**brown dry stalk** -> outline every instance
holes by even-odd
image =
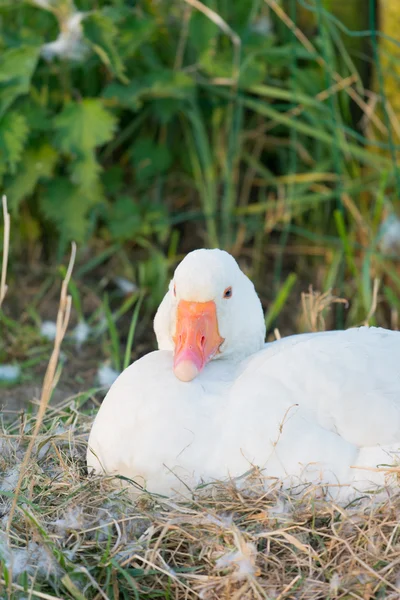
[[[352,465],[349,467],[355,469],[359,470],[363,470],[373,472],[395,473],[400,473],[400,466],[398,467],[374,467],[362,466]]]
[[[325,331],[325,321],[323,316],[323,312],[334,304],[339,303],[343,304],[347,307],[348,303],[347,299],[337,297],[331,294],[331,289],[323,293],[314,290],[310,284],[308,293],[302,291],[301,299],[303,314],[309,329],[311,332]]]
[[[277,340],[281,340],[282,338],[282,337],[278,328],[275,328],[273,333],[274,333],[276,341]]]
[[[282,591],[276,599],[277,600],[283,600],[286,596],[286,595],[301,578],[301,575],[299,574],[294,577],[294,578]]]
[[[371,306],[367,316],[364,322],[364,326],[368,326],[370,321],[374,315],[376,311],[378,303],[378,294],[379,290],[380,282],[378,278],[375,278],[373,284],[373,288]]]
[[[390,322],[390,328],[393,330],[398,331],[399,329],[399,311],[395,308],[394,307],[391,309]]]
[[[389,116],[390,122],[398,138],[400,138],[400,123],[397,115],[391,104],[387,99],[384,103],[384,106]]]
[[[6,283],[7,270],[9,250],[10,232],[10,215],[7,208],[7,199],[5,195],[3,195],[2,200],[3,212],[4,226],[3,249],[2,267],[0,283],[0,309],[4,299],[7,292],[8,287]]]
[[[18,481],[16,486],[7,524],[7,534],[10,535],[13,517],[16,509],[19,494],[22,483],[36,439],[40,429],[54,386],[55,375],[59,357],[61,345],[67,329],[71,310],[71,297],[68,293],[68,287],[74,265],[76,253],[76,243],[72,243],[71,255],[67,271],[61,287],[60,300],[56,323],[56,334],[53,351],[50,358],[44,379],[43,384],[38,412],[36,417],[34,429],[21,465]]]
[[[366,93],[368,110],[364,112],[363,116],[360,120],[360,125],[365,135],[368,139],[373,140],[374,138],[371,127],[370,126],[371,116],[376,110],[378,104],[379,98],[377,94],[371,90],[367,90]]]
[[[369,232],[368,224],[367,224],[355,202],[352,199],[348,193],[344,192],[341,196],[342,203],[345,207],[350,213],[356,222],[359,228],[363,233],[363,234],[368,240]]]

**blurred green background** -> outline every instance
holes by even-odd
[[[398,0],[75,0],[0,0],[0,178],[2,191],[7,195],[12,222],[9,305],[0,319],[7,328],[0,351],[0,360],[27,360],[16,322],[24,326],[24,340],[31,339],[42,320],[54,317],[55,311],[46,301],[60,284],[59,264],[66,260],[72,239],[78,243],[78,260],[72,285],[75,323],[87,323],[93,339],[102,338],[104,352],[118,369],[150,346],[151,318],[164,293],[173,268],[186,252],[198,247],[222,247],[232,252],[257,286],[264,305],[269,333],[277,326],[283,334],[323,327],[345,327],[366,321],[397,328],[400,299],[400,223],[397,218],[400,177],[397,161],[400,144],[399,45],[400,7]],[[340,303],[327,308],[333,296],[301,295],[311,283],[315,289],[348,298],[349,308]],[[309,305],[319,318],[305,318]]]

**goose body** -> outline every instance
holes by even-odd
[[[264,344],[265,331],[261,307],[253,286],[229,254],[216,250],[201,250],[188,255],[178,268],[155,319],[155,328],[160,349],[141,358],[124,371],[110,389],[96,417],[90,436],[87,457],[89,469],[128,477],[151,492],[163,494],[184,493],[202,483],[239,477],[256,466],[267,483],[277,477],[288,487],[302,482],[323,483],[338,496],[346,499],[359,490],[363,491],[384,483],[384,473],[374,470],[380,464],[391,464],[400,444],[400,333],[382,329],[364,327],[348,330],[291,336],[272,343]]]

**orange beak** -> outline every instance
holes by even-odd
[[[178,305],[177,313],[176,332],[174,338],[175,347],[174,360],[174,372],[178,379],[185,382],[193,380],[210,360],[218,353],[220,347],[224,340],[219,334],[216,307],[214,301],[204,302],[192,302],[181,300]]]

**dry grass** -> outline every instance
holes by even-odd
[[[14,498],[11,506],[7,528],[7,533],[9,534],[12,521],[17,502],[21,484],[30,460],[36,439],[41,427],[46,410],[50,400],[55,383],[55,376],[60,353],[61,345],[66,333],[69,321],[71,309],[71,296],[67,294],[68,287],[71,277],[76,254],[76,245],[73,244],[69,265],[63,282],[61,288],[59,308],[57,316],[56,327],[56,333],[53,351],[49,360],[43,383],[39,406],[36,416],[32,436],[31,436],[20,468],[19,477],[15,490]]]
[[[7,199],[5,195],[2,196],[3,222],[4,226],[3,243],[2,268],[1,272],[0,281],[0,309],[3,302],[7,292],[7,286],[6,281],[9,249],[10,235],[10,216],[8,210],[7,203]]]
[[[325,314],[331,309],[334,304],[344,304],[347,308],[348,302],[346,299],[337,297],[332,294],[331,289],[323,293],[314,290],[310,285],[308,293],[304,292],[301,295],[301,301],[303,313],[303,318],[306,330],[311,332],[326,331]]]
[[[0,551],[3,555],[2,597],[11,597],[48,598],[110,598],[242,599],[271,598],[278,599],[357,598],[400,598],[400,546],[399,533],[400,495],[389,497],[381,505],[362,503],[344,508],[316,498],[314,487],[286,496],[276,484],[267,495],[258,486],[257,478],[250,479],[245,491],[237,489],[233,483],[221,484],[194,495],[193,501],[170,500],[144,495],[135,504],[126,491],[115,491],[109,479],[87,478],[84,458],[91,417],[83,408],[84,396],[72,398],[56,408],[50,406],[23,477],[14,518],[9,522],[15,483],[35,421],[33,414],[20,417],[2,433],[0,471],[5,474],[0,484],[3,492],[0,508],[2,528],[10,527],[9,547],[4,534],[0,539]]]

